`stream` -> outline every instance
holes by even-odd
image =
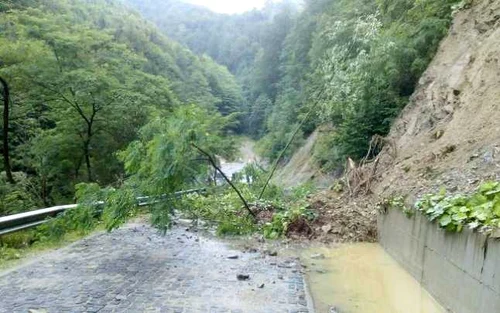
[[[237,159],[232,161],[228,161],[222,158],[219,158],[222,172],[230,179],[235,174],[242,171],[246,166],[253,163],[260,163],[261,165],[262,161],[258,155],[254,152],[254,148],[255,142],[249,139],[244,139],[241,144],[238,155]],[[220,182],[224,181],[220,178],[218,178]]]

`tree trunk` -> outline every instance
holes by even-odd
[[[87,173],[87,177],[89,182],[92,182],[93,180],[91,164],[90,157],[90,138],[84,142],[84,157],[86,165]]]
[[[93,135],[93,130],[94,118],[97,112],[94,104],[93,106],[93,110],[92,115],[87,121],[86,119],[87,125],[86,137],[84,141],[84,155],[87,171],[88,180],[89,182],[93,182],[93,178],[91,165],[90,154],[90,148],[91,142]]]
[[[12,173],[10,162],[9,147],[8,143],[9,127],[9,110],[10,92],[9,87],[7,83],[4,79],[0,77],[0,82],[3,87],[3,100],[4,104],[3,125],[4,123],[3,132],[3,148],[4,166],[6,173],[8,182],[14,184],[15,182],[13,178]]]
[[[74,172],[75,174],[74,179],[77,180],[78,180],[80,175],[80,170],[83,162],[83,158],[84,157],[80,156],[77,164],[76,165],[75,170],[74,168],[75,172]]]

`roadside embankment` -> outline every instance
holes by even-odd
[[[377,180],[372,191],[378,198],[403,196],[408,204],[428,192],[434,193],[444,187],[448,190],[466,194],[487,181],[496,181],[500,179],[499,137],[500,123],[498,105],[500,68],[499,63],[500,5],[498,1],[476,0],[470,2],[470,7],[457,13],[448,35],[441,44],[434,59],[420,80],[419,85],[410,102],[394,124],[386,140],[389,144],[380,155]],[[500,241],[465,228],[461,233],[448,232],[429,222],[428,218],[418,213],[409,219],[399,210],[389,210],[388,214],[379,216],[378,234],[381,245],[427,289],[437,300],[454,313],[487,313],[500,312]]]
[[[410,218],[406,217],[403,213],[397,210],[388,210],[387,214],[379,216],[378,226],[380,243],[392,257],[393,257],[433,295],[443,306],[455,313],[487,313],[500,312],[500,248],[500,241],[476,232],[465,230],[459,234],[447,232],[428,220],[424,215],[416,214]]]

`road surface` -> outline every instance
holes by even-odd
[[[235,249],[218,239],[182,228],[176,228],[163,236],[150,226],[141,223],[129,225],[111,233],[99,233],[67,247],[39,257],[29,263],[0,274],[0,313],[27,312],[47,312],[51,313],[74,312],[221,312],[265,312],[274,313],[309,312],[304,282],[300,272],[300,265],[296,260],[254,252],[243,252]],[[249,280],[241,281],[236,278],[238,274],[249,275]],[[238,259],[229,259],[233,255]]]

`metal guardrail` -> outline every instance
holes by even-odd
[[[54,217],[70,209],[74,209],[78,207],[77,203],[69,205],[64,205],[41,209],[7,216],[0,217],[0,236],[38,226],[48,221],[48,217]],[[164,195],[157,197],[151,197],[145,196],[136,198],[138,206],[146,206],[166,200],[172,197],[180,197],[184,195],[196,193],[201,193],[206,191],[206,189],[194,189],[177,192],[172,195]],[[100,202],[96,204],[104,204],[104,202]],[[150,199],[155,199],[151,201]]]
[[[69,209],[77,208],[77,204],[69,205],[58,206],[12,215],[0,217],[0,235],[2,235],[18,231],[37,226],[44,223],[48,217],[53,217]]]

